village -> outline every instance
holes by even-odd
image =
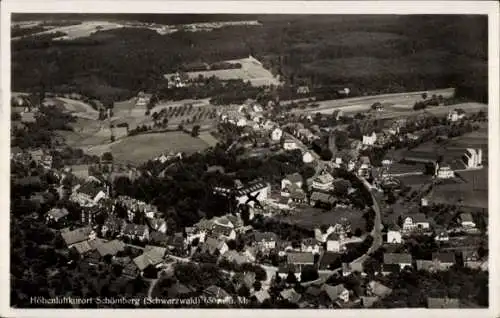
[[[222,305],[234,297],[247,297],[256,306],[268,306],[277,302],[301,308],[368,308],[390,298],[393,288],[387,281],[405,273],[438,273],[458,267],[487,272],[487,182],[488,170],[487,147],[487,115],[484,111],[472,112],[439,102],[448,112],[441,114],[416,110],[396,118],[382,116],[386,111],[382,103],[375,103],[365,112],[347,113],[337,110],[330,115],[317,112],[315,116],[276,111],[278,104],[260,105],[253,100],[243,104],[217,108],[215,123],[218,128],[212,135],[218,140],[231,140],[225,152],[236,151],[240,160],[263,160],[277,156],[296,156],[303,170],[269,176],[265,175],[246,181],[233,177],[224,164],[208,165],[202,175],[214,175],[230,181],[207,190],[211,196],[227,203],[227,210],[212,218],[202,218],[183,228],[172,228],[165,211],[152,204],[126,195],[117,195],[117,179],[168,178],[172,166],[181,165],[189,156],[180,152],[166,152],[149,160],[161,173],[121,164],[109,152],[92,159],[93,163],[56,165],[51,150],[11,148],[12,183],[17,195],[39,207],[33,217],[46,223],[65,243],[57,252],[66,255],[68,262],[86,268],[99,268],[107,263],[119,268],[119,276],[132,280],[140,277],[149,284],[146,297],[190,297],[203,295],[220,299]],[[230,287],[211,285],[201,290],[175,280],[176,267],[211,263],[229,277]],[[424,300],[427,308],[456,308],[461,305],[458,299],[442,295],[430,295]],[[37,110],[21,111],[24,124],[38,120],[24,118]],[[157,292],[165,280],[173,281],[167,291]],[[280,230],[288,226],[299,232],[285,235]],[[144,95],[139,95],[136,103],[145,104]],[[272,221],[281,224],[272,230]],[[470,142],[474,137],[478,146]]]

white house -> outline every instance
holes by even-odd
[[[313,179],[311,187],[315,189],[326,191],[333,190],[333,183],[334,179],[332,175],[326,172],[324,172],[324,173],[317,177]]]
[[[296,142],[291,139],[288,139],[284,141],[283,145],[283,149],[288,150],[294,150],[298,148]]]
[[[283,133],[283,131],[279,128],[275,128],[271,133],[271,138],[273,141],[277,141],[281,140]]]
[[[310,152],[307,151],[303,153],[302,158],[303,163],[310,163],[314,161],[314,158]]]
[[[404,231],[412,231],[416,230],[429,229],[430,227],[429,221],[428,221],[423,213],[418,213],[410,215],[409,215],[404,219],[403,228]]]
[[[401,244],[402,242],[402,236],[401,231],[400,231],[396,229],[392,229],[387,231],[387,243],[392,244]]]
[[[332,234],[328,235],[326,242],[327,251],[334,252],[340,252],[341,250],[341,237],[339,234],[335,233],[330,233]]]
[[[459,217],[462,227],[467,228],[475,228],[476,226],[476,225],[471,214],[469,213],[461,213]]]
[[[453,178],[454,176],[454,171],[449,167],[451,166],[439,166],[437,170],[437,178],[442,179],[446,179]]]
[[[363,145],[370,145],[368,146],[374,145],[377,139],[376,133],[375,132],[371,132],[373,133],[369,135],[363,135],[363,137],[362,141]]]
[[[459,109],[455,109],[455,110],[449,112],[447,117],[448,121],[455,122],[465,117],[465,113],[463,110]]]

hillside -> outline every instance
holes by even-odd
[[[306,16],[294,15],[237,16],[155,15],[111,15],[110,20],[124,19],[167,24],[246,19],[258,19],[263,26],[239,26],[225,27],[209,32],[178,32],[168,35],[161,35],[150,29],[124,28],[97,32],[89,37],[65,41],[52,41],[50,35],[13,42],[12,54],[13,90],[28,91],[36,89],[42,80],[54,90],[63,89],[90,91],[96,97],[106,96],[121,100],[129,98],[140,90],[152,88],[164,84],[163,74],[177,71],[183,64],[201,62],[211,63],[223,60],[237,59],[253,55],[275,74],[281,74],[290,85],[306,84],[318,89],[341,86],[351,87],[352,95],[358,95],[423,90],[447,87],[468,86],[467,92],[483,100],[487,95],[487,18],[480,16],[384,16],[362,15],[349,16],[335,15]],[[83,15],[79,19],[96,19],[96,16]]]

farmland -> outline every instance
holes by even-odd
[[[183,132],[168,132],[164,133],[155,133],[133,136],[124,138],[112,143],[89,147],[86,152],[92,155],[101,155],[105,152],[111,152],[118,162],[127,163],[138,164],[154,158],[164,153],[175,152],[179,152],[192,153],[206,149],[208,146],[202,139],[193,137]]]
[[[371,105],[377,102],[384,104],[388,104],[397,109],[401,110],[411,110],[415,102],[422,100],[422,94],[424,91],[420,91],[416,92],[386,94],[361,97],[357,97],[334,100],[323,101],[317,102],[318,107],[306,109],[294,109],[293,112],[306,114],[317,113],[331,114],[335,110],[341,110],[345,113],[352,113],[370,110]],[[430,96],[433,95],[441,95],[446,98],[454,95],[455,91],[452,87],[447,89],[442,89],[429,91],[425,91]]]
[[[250,57],[241,59],[224,61],[224,63],[235,64],[240,64],[242,68],[203,71],[193,72],[186,72],[187,76],[192,80],[196,80],[201,76],[205,78],[216,77],[223,81],[232,80],[242,80],[245,82],[249,81],[254,86],[259,86],[280,85],[279,81],[271,72],[264,68],[261,62],[250,56]],[[166,74],[164,78],[169,79],[175,74]]]

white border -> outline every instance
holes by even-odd
[[[0,185],[0,210],[6,217],[0,223],[0,241],[3,245],[0,249],[0,317],[91,317],[119,315],[134,317],[144,311],[151,316],[181,315],[195,317],[200,315],[219,317],[237,315],[247,317],[256,315],[269,317],[284,314],[289,318],[306,316],[325,317],[337,316],[348,317],[399,317],[403,316],[426,317],[465,317],[469,316],[500,317],[499,255],[500,245],[495,229],[500,226],[498,210],[499,204],[499,196],[495,195],[500,187],[499,180],[499,167],[495,164],[499,157],[499,89],[499,13],[498,4],[493,1],[297,1],[165,1],[158,2],[146,1],[36,1],[13,0],[1,2],[1,87],[0,94],[3,107],[0,111],[0,126],[2,130],[0,137],[1,157],[0,170],[2,177]],[[424,309],[360,310],[260,310],[171,310],[163,309],[129,310],[25,310],[9,308],[10,283],[9,270],[9,191],[10,175],[8,154],[10,146],[10,66],[10,12],[27,13],[224,13],[324,14],[487,14],[489,18],[489,153],[490,160],[489,173],[489,207],[490,290],[490,309],[466,310],[428,310]]]

